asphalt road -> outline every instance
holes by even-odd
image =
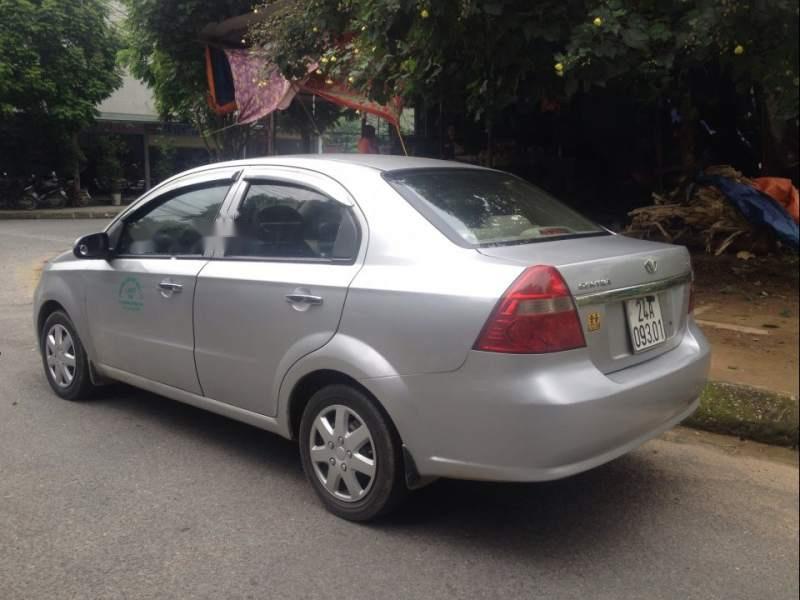
[[[525,485],[440,481],[414,495],[404,509],[387,522],[368,526],[350,524],[325,513],[304,480],[295,445],[256,429],[130,388],[114,387],[87,404],[57,400],[46,384],[33,339],[29,301],[42,259],[68,246],[77,235],[101,228],[100,221],[0,221],[0,597],[5,600],[49,598],[287,598],[364,599],[449,598],[756,599],[796,599],[798,595],[798,454],[679,429],[604,467],[561,482]]]

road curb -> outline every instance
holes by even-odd
[[[75,210],[65,209],[52,210],[10,211],[0,211],[0,220],[31,220],[54,219],[110,219],[114,217],[128,206],[121,206],[119,207],[99,207],[95,209],[79,209]]]
[[[682,424],[687,426],[712,432],[738,436],[742,438],[769,444],[794,448],[798,448],[798,400],[792,396],[746,385],[712,381],[706,385],[701,395],[699,409]]]

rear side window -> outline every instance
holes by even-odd
[[[226,241],[226,256],[299,260],[346,260],[354,258],[357,251],[358,230],[348,207],[314,190],[283,183],[259,182],[250,184],[236,218],[235,236]]]
[[[454,242],[462,246],[473,247],[527,243],[548,239],[607,234],[607,232],[540,189],[512,175],[493,171],[473,169],[421,169],[385,173],[384,177],[405,199]]]

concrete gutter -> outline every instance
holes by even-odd
[[[84,207],[74,208],[22,210],[0,210],[0,220],[29,220],[52,219],[111,219],[127,207],[127,205],[113,206],[107,206]]]
[[[713,432],[731,435],[764,443],[794,448],[798,448],[798,399],[792,396],[745,385],[713,381],[708,383],[702,394],[699,409],[682,425]]]

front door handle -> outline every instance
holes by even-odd
[[[160,290],[162,296],[166,298],[176,293],[180,293],[183,289],[183,285],[181,284],[174,283],[168,280],[166,280],[159,283],[158,287]]]
[[[287,302],[292,304],[315,305],[319,305],[323,303],[323,297],[305,293],[295,293],[297,292],[285,295]]]

